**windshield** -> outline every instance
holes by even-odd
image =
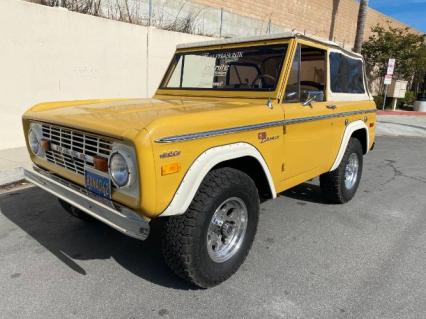
[[[269,91],[274,91],[276,87],[285,55],[287,48],[286,44],[279,45],[215,50],[183,53],[177,53],[174,57],[170,67],[160,88],[167,89],[187,89],[220,90]]]

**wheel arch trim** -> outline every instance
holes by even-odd
[[[193,199],[204,178],[212,168],[221,163],[226,161],[243,157],[252,157],[256,159],[262,167],[268,182],[273,199],[276,197],[276,191],[272,176],[265,160],[259,151],[253,145],[242,142],[219,146],[211,148],[205,151],[200,155],[196,159],[188,170],[174,195],[172,200],[165,210],[158,217],[181,215],[185,213]]]
[[[341,162],[344,154],[345,152],[350,139],[352,137],[353,133],[359,130],[365,130],[366,136],[366,153],[368,153],[369,149],[369,133],[368,128],[364,122],[360,120],[357,120],[347,125],[341,143],[339,150],[332,167],[331,167],[330,171],[337,169]]]

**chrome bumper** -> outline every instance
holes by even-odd
[[[37,167],[30,169],[24,169],[24,175],[25,179],[87,213],[97,219],[128,236],[142,240],[144,240],[148,237],[150,229],[149,221],[130,209],[119,204],[98,196],[89,192],[84,188],[69,182]]]

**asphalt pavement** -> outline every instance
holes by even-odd
[[[425,318],[426,312],[426,139],[403,137],[378,137],[376,149],[365,158],[363,178],[356,197],[346,205],[334,205],[325,203],[319,191],[317,179],[283,193],[276,199],[262,204],[257,237],[248,258],[237,274],[223,284],[208,290],[195,289],[174,276],[162,260],[158,234],[143,242],[129,238],[98,222],[86,223],[68,216],[51,195],[35,187],[28,187],[10,190],[0,196],[0,318],[249,318]]]

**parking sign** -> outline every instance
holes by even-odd
[[[387,74],[385,77],[384,82],[385,85],[390,85],[392,82],[392,75]]]
[[[387,71],[387,75],[393,75],[395,66],[395,59],[389,59],[388,64]]]

